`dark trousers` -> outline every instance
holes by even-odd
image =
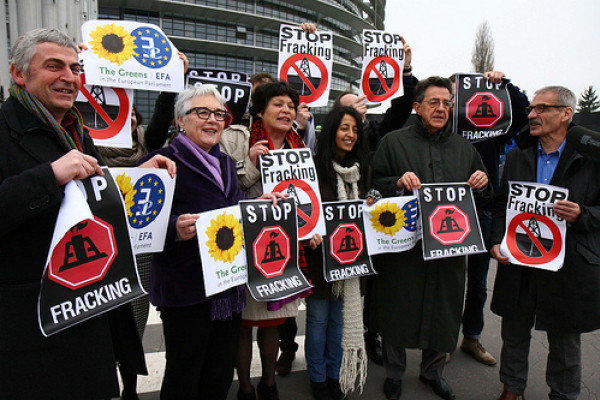
[[[166,349],[166,367],[161,389],[160,400],[167,400],[208,399],[213,400],[221,399],[225,400],[232,382],[237,353],[241,319],[240,314],[234,313],[232,320],[211,320],[211,301],[184,307],[160,307],[159,310],[163,325]]]
[[[501,355],[500,379],[507,391],[520,395],[525,391],[528,374],[528,361],[531,337],[531,330],[534,326],[536,302],[536,289],[533,275],[524,273],[519,299],[519,309],[514,315],[502,317],[502,328],[501,332],[503,343]],[[548,331],[547,335],[549,346],[549,352],[546,369],[546,381],[551,389],[549,400],[576,400],[581,390],[581,345],[580,334],[575,334],[552,331]]]
[[[279,338],[279,346],[282,351],[290,351],[295,353],[298,349],[298,345],[295,341],[296,336],[298,331],[296,319],[295,317],[288,317],[283,324],[278,326]]]
[[[392,345],[383,340],[383,363],[386,370],[386,377],[397,380],[402,380],[407,367],[406,356],[406,352],[405,348]],[[446,354],[428,349],[422,349],[422,361],[420,367],[420,376],[430,380],[438,380],[444,377],[445,364]]]
[[[467,290],[463,314],[463,335],[468,338],[475,339],[479,339],[483,330],[484,324],[484,308],[487,297],[487,281],[490,257],[488,252],[481,254],[476,254],[468,256],[467,271]],[[489,241],[491,234],[491,211],[478,211],[478,215],[483,238],[489,251]]]

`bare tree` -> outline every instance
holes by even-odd
[[[478,26],[471,61],[474,72],[482,73],[494,70],[494,42],[489,24],[485,21]]]

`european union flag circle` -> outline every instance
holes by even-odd
[[[134,43],[137,47],[134,53],[134,58],[142,65],[154,69],[163,67],[168,64],[172,56],[172,49],[168,40],[162,33],[151,27],[139,27],[132,32],[132,36],[134,37]]]
[[[406,220],[403,228],[411,232],[415,232],[417,228],[418,211],[417,198],[406,203],[402,208],[405,212],[405,216]]]
[[[128,217],[129,223],[133,228],[140,229],[145,227],[155,220],[161,211],[165,201],[165,188],[163,182],[157,175],[151,173],[143,176],[135,183],[134,188],[137,192],[133,197],[134,204],[131,208],[131,216]]]

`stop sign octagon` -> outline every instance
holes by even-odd
[[[253,243],[253,254],[254,264],[259,271],[267,278],[278,276],[283,274],[284,270],[290,259],[290,238],[280,226],[264,227]]]
[[[94,216],[94,219],[87,219],[73,226],[56,245],[49,262],[48,273],[48,278],[56,283],[74,290],[103,279],[108,271],[118,252],[112,225]]]
[[[444,245],[461,244],[471,231],[469,218],[464,212],[454,205],[439,205],[429,217],[430,235]]]
[[[347,264],[355,261],[359,257],[363,250],[363,237],[362,232],[355,223],[346,223],[344,224],[340,224],[330,236],[330,251],[332,256],[341,264]]]
[[[488,128],[493,126],[504,117],[504,106],[502,101],[492,92],[477,92],[465,103],[465,112],[467,120],[475,127],[484,128]]]

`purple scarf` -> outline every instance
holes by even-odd
[[[221,174],[221,170],[218,158],[210,154],[203,150],[188,137],[184,134],[179,134],[173,141],[178,141],[182,144],[195,155],[198,160],[207,168],[213,178],[213,181],[219,186],[222,191],[224,191],[224,185],[223,180]]]

